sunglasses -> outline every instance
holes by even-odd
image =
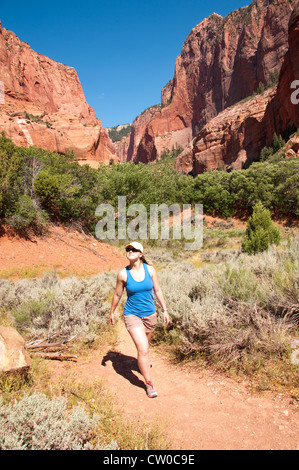
[[[126,252],[131,252],[129,251],[135,252],[139,252],[141,251],[135,248],[132,248],[128,247],[127,249],[126,247]]]

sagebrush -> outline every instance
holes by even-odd
[[[253,360],[257,351],[259,357],[280,356],[287,353],[291,335],[295,334],[299,321],[298,287],[299,283],[299,246],[298,239],[294,239],[278,247],[272,246],[267,251],[254,255],[242,253],[226,262],[206,265],[201,269],[197,269],[187,262],[170,262],[168,267],[159,271],[159,277],[172,320],[167,336],[161,323],[157,333],[157,339],[173,341],[177,352],[183,356],[204,353],[206,359],[216,358],[225,363],[236,359],[240,360],[251,355]]]
[[[19,401],[15,401],[12,405],[3,405],[0,396],[0,425],[1,429],[0,440],[0,450],[89,450],[93,448],[90,442],[99,419],[95,414],[91,419],[81,407],[72,408],[71,414],[67,409],[67,405],[66,401],[63,397],[59,397],[52,399],[47,398],[46,395],[40,393],[29,396],[24,395]]]
[[[77,335],[78,339],[88,342],[94,342],[102,328],[107,324],[107,316],[110,308],[109,297],[114,286],[116,273],[110,272],[103,273],[88,279],[79,279],[73,276],[68,278],[60,279],[54,271],[46,274],[41,278],[37,278],[30,280],[21,280],[14,282],[7,280],[0,280],[0,312],[10,314],[12,324],[28,338],[37,338],[42,337],[52,340]]]

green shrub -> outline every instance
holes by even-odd
[[[260,160],[263,161],[269,160],[270,158],[271,157],[278,153],[285,145],[285,141],[283,139],[281,135],[279,136],[275,133],[273,138],[272,145],[269,147],[264,147],[261,152],[260,155]],[[277,156],[277,159],[279,159],[279,156]],[[271,161],[275,161],[272,158]]]
[[[246,230],[242,244],[242,248],[246,253],[254,254],[268,249],[269,245],[274,244],[278,245],[280,242],[281,236],[278,228],[274,226],[274,225],[271,219],[271,215],[269,210],[263,207],[262,203],[257,203],[254,208],[252,216],[250,217],[248,221]]]
[[[132,125],[127,125],[119,129],[120,126],[116,126],[110,129],[109,129],[108,133],[110,138],[111,138],[112,142],[116,142],[120,141],[123,137],[128,137],[126,136],[130,135],[132,129]]]
[[[149,165],[127,162],[108,166],[102,165],[97,169],[79,165],[72,154],[62,155],[35,147],[17,147],[3,133],[0,137],[0,215],[2,223],[7,223],[8,218],[13,215],[20,197],[28,196],[56,222],[76,223],[93,234],[98,220],[95,216],[96,207],[102,203],[113,204],[117,213],[118,196],[127,196],[127,207],[132,204],[139,203],[144,205],[149,213],[150,204],[194,204],[203,204],[204,213],[228,217],[238,214],[243,215],[252,209],[259,200],[270,210],[277,214],[294,218],[298,217],[299,197],[298,184],[299,160],[295,158],[287,159],[275,158],[280,152],[273,156],[276,160],[253,163],[248,169],[230,172],[215,170],[206,172],[195,177],[177,173],[174,169],[174,157],[163,159]],[[262,158],[266,158],[283,144],[282,138],[274,136],[271,150],[265,150]],[[12,222],[16,227],[24,222],[18,217]],[[180,150],[174,148],[174,155]]]
[[[255,369],[262,360],[271,356],[281,357],[287,354],[290,342],[290,334],[293,328],[291,324],[281,319],[278,320],[268,312],[258,307],[256,304],[251,306],[245,303],[239,303],[233,302],[227,306],[225,314],[220,318],[216,318],[211,320],[200,328],[199,335],[201,339],[202,348],[205,352],[209,360],[217,360],[222,366],[239,361],[247,362],[250,360],[252,369]],[[243,365],[239,363],[239,368]]]
[[[48,217],[47,213],[39,208],[37,202],[30,197],[26,195],[22,195],[18,200],[15,205],[15,209],[13,214],[7,217],[7,223],[10,228],[15,232],[23,236],[26,236],[32,232],[36,234],[41,234],[45,231],[45,227],[48,221]]]
[[[172,323],[165,329],[161,324],[156,331],[155,339],[172,345],[174,352],[181,358],[196,356],[205,358],[212,361],[217,360],[221,366],[237,359],[241,361],[240,368],[246,363],[254,368],[263,359],[268,360],[270,356],[279,360],[283,357],[287,360],[288,346],[299,322],[298,287],[299,283],[298,241],[292,239],[278,247],[273,245],[266,251],[251,255],[244,252],[221,263],[205,265],[202,269],[196,269],[186,262],[162,259],[160,252],[157,260],[168,265],[158,272],[160,282],[171,317]],[[152,259],[149,252],[148,259]]]
[[[34,190],[36,194],[42,201],[46,207],[50,207],[54,205],[57,198],[59,194],[60,188],[59,180],[57,175],[52,175],[45,171],[41,171],[35,180],[34,185]]]

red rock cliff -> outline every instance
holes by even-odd
[[[288,47],[288,25],[294,3],[287,0],[254,0],[250,5],[233,12],[224,18],[215,13],[201,22],[190,32],[176,61],[175,73],[173,78],[162,91],[161,96],[162,108],[153,117],[141,133],[135,127],[135,134],[139,134],[139,145],[132,144],[134,151],[130,158],[136,161],[151,161],[155,155],[158,159],[164,150],[178,146],[187,148],[191,141],[206,124],[226,108],[253,94],[261,83],[267,85],[279,72]]]
[[[299,128],[299,106],[298,102],[299,92],[295,90],[299,88],[299,4],[297,3],[291,16],[289,24],[289,35],[288,39],[289,47],[284,59],[279,79],[276,96],[268,106],[265,116],[265,120],[269,129],[268,136],[268,141],[275,132],[279,135],[287,129],[295,129]],[[294,96],[292,100],[292,95]]]
[[[19,40],[15,34],[0,26],[0,80],[4,83],[5,95],[5,103],[0,105],[0,129],[18,145],[30,146],[34,145],[64,154],[66,150],[73,150],[75,154],[80,160],[97,162],[102,161],[106,162],[115,157],[114,147],[107,133],[103,128],[100,120],[96,118],[94,110],[87,103],[78,77],[74,68],[66,66],[32,50],[28,44]]]
[[[293,91],[292,84],[296,83],[299,90],[299,6],[296,6],[291,16],[289,24],[288,44],[289,48],[284,58],[279,77],[278,85],[264,92],[224,110],[206,124],[195,137],[192,143],[179,157],[176,162],[176,171],[190,172],[195,175],[211,169],[221,168],[232,169],[239,169],[251,163],[259,154],[263,147],[268,146],[272,143],[274,132],[278,135],[293,132],[299,127],[299,107],[298,98],[296,101],[291,99]],[[298,150],[293,147],[293,156]]]

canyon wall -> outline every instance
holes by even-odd
[[[27,146],[35,145],[55,152],[64,153],[68,150],[73,151],[80,161],[96,163],[102,161],[106,163],[112,158],[118,161],[115,150],[106,130],[102,126],[101,121],[97,119],[94,110],[87,103],[77,74],[74,68],[66,66],[32,50],[28,44],[22,41],[12,32],[0,26],[0,79],[4,84],[4,102],[0,106],[0,131],[4,130],[7,136],[11,138],[16,145]]]
[[[163,152],[168,149],[183,148],[186,152],[186,159],[190,158],[190,150],[193,140],[206,125],[223,111],[253,94],[260,88],[276,83],[288,48],[288,25],[296,1],[282,0],[254,0],[248,7],[240,8],[224,18],[214,13],[193,28],[184,43],[181,53],[176,60],[174,77],[168,83],[161,92],[161,106],[156,108],[155,112],[146,123],[138,117],[134,122],[126,159],[146,163],[160,158]],[[267,106],[269,94],[264,104],[258,98],[258,103],[252,102],[259,106],[259,113],[263,113]],[[185,161],[180,157],[181,169],[190,168],[190,161]],[[213,157],[209,157],[211,161],[218,158],[216,152]],[[241,154],[240,158],[244,160],[246,155]],[[254,126],[249,132],[255,133]],[[249,108],[244,114],[248,116]]]
[[[244,168],[257,158],[263,147],[271,145],[274,134],[281,135],[289,135],[299,128],[299,100],[292,99],[293,90],[292,86],[295,82],[299,91],[299,8],[297,4],[294,9],[289,21],[288,36],[288,49],[283,61],[278,81],[278,85],[226,109],[208,122],[196,136],[192,142],[177,159],[175,166],[177,171],[196,175],[207,170],[221,168],[231,170]],[[294,157],[298,152],[297,145],[287,153]]]
[[[286,129],[299,128],[299,92],[295,89],[299,90],[299,3],[297,3],[290,18],[289,27],[288,43],[289,47],[284,59],[279,79],[276,95],[267,108],[265,115],[265,120],[269,129],[268,142],[273,132],[279,134]]]

